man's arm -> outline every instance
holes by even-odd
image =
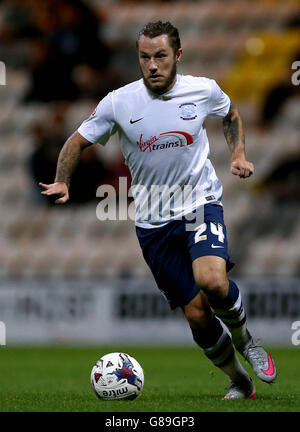
[[[76,131],[75,133],[68,138],[60,152],[58,160],[55,180],[53,184],[48,184],[38,183],[44,189],[40,194],[47,195],[57,195],[60,197],[54,202],[58,204],[65,203],[69,198],[69,187],[72,174],[80,159],[81,152],[88,146],[92,145],[92,143],[88,141],[83,137]]]
[[[223,128],[225,137],[229,148],[231,153],[231,172],[235,175],[237,175],[241,178],[246,178],[251,176],[254,171],[254,167],[252,163],[246,160],[245,151],[245,140],[242,122],[238,110],[233,103],[231,105],[229,111],[227,115],[223,120]]]

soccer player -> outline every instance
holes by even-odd
[[[257,376],[266,383],[272,383],[276,377],[275,361],[252,337],[246,326],[246,316],[239,289],[234,281],[228,280],[227,273],[234,265],[228,254],[226,230],[223,219],[222,186],[209,159],[209,146],[204,123],[207,116],[222,118],[224,133],[231,155],[231,173],[244,179],[250,177],[254,170],[253,163],[246,161],[243,127],[238,110],[214,80],[202,77],[196,77],[177,74],[177,63],[181,60],[182,50],[178,31],[171,23],[149,22],[139,33],[137,43],[138,54],[142,78],[110,93],[100,101],[96,109],[66,141],[58,158],[56,178],[53,184],[41,184],[43,195],[58,195],[56,203],[65,203],[69,197],[68,191],[72,173],[84,149],[94,143],[105,145],[111,135],[118,132],[122,151],[132,176],[132,187],[136,208],[136,231],[144,257],[152,272],[159,289],[167,299],[171,308],[181,307],[190,327],[194,339],[212,363],[228,376],[230,383],[229,390],[223,399],[255,398],[256,394],[254,383],[239,361],[234,348],[249,362]],[[191,226],[193,216],[197,222]],[[185,190],[183,195],[177,192]]]

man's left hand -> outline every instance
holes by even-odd
[[[231,170],[232,174],[237,175],[241,178],[247,178],[249,177],[253,174],[254,170],[254,164],[243,159],[239,159],[237,160],[232,161],[231,166]]]

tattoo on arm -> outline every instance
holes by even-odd
[[[236,147],[238,140],[238,118],[236,118],[232,120],[224,119],[223,122],[223,128],[225,137],[231,153],[233,153],[233,152]]]
[[[60,182],[58,181],[65,182],[69,187],[71,177],[73,172],[79,161],[81,153],[81,148],[76,142],[72,142],[72,139],[67,140],[62,149],[59,156],[57,165],[57,169],[56,173],[55,182]]]
[[[245,139],[241,120],[239,115],[233,103],[230,108],[229,113],[223,120],[223,126],[224,134],[230,151],[232,155],[238,146],[244,149]]]

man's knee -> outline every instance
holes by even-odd
[[[223,277],[223,275],[212,273],[208,273],[210,274],[201,275],[196,281],[198,287],[204,291],[208,297],[226,297],[228,290],[228,282],[227,278]]]
[[[218,257],[201,257],[194,262],[193,265],[194,278],[197,285],[209,298],[215,298],[226,297],[228,293],[229,282],[227,277],[225,261]],[[218,258],[217,261],[213,258]]]

